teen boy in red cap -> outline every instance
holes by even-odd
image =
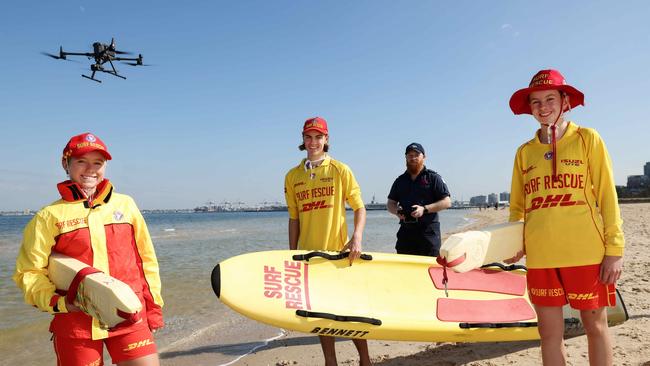
[[[568,302],[572,308],[578,309],[587,335],[590,365],[611,365],[613,361],[611,338],[608,331],[606,307],[615,305],[615,284],[621,274],[623,262],[624,240],[610,158],[603,141],[595,130],[579,126],[565,119],[565,112],[579,105],[584,105],[584,94],[568,84],[557,70],[541,70],[533,77],[529,86],[514,93],[510,100],[510,107],[515,114],[531,114],[541,124],[533,138],[518,148],[513,169],[510,206],[510,221],[525,220],[524,238],[529,295],[537,313],[543,361],[544,365],[565,365],[566,353],[563,342],[564,324],[562,306]],[[522,252],[507,262],[518,261],[525,254]]]
[[[299,249],[304,250],[349,251],[350,264],[361,255],[362,246],[361,242],[366,220],[366,210],[362,200],[360,188],[352,172],[348,166],[328,156],[328,123],[321,117],[309,118],[304,124],[302,135],[303,143],[298,147],[302,151],[307,150],[307,157],[287,173],[285,179],[285,194],[289,215],[289,246],[291,250]],[[319,336],[324,355],[326,366],[336,365],[335,337]],[[366,340],[362,339],[352,339],[359,353],[361,366],[371,365]],[[354,210],[354,229],[352,237],[349,241],[345,217],[345,201]]]
[[[63,150],[62,165],[70,179],[58,184],[60,199],[40,210],[26,226],[22,245],[17,259],[14,280],[24,293],[27,303],[54,315],[50,326],[58,365],[103,365],[103,347],[105,343],[113,362],[119,365],[140,366],[158,365],[159,361],[152,331],[163,327],[161,286],[157,261],[153,245],[144,220],[131,197],[114,192],[111,183],[104,177],[107,161],[112,158],[105,144],[96,136],[90,133],[84,133],[71,138]],[[141,320],[133,324],[122,324],[110,329],[103,329],[98,321],[85,313],[59,293],[48,277],[48,260],[51,252],[58,252],[77,259],[129,285],[142,302]]]

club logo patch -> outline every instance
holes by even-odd
[[[90,142],[94,142],[96,141],[96,137],[92,134],[87,134],[85,138],[86,141]]]
[[[122,220],[124,216],[122,212],[118,211],[114,211],[113,216],[113,217],[115,221],[120,221]]]
[[[553,152],[551,151],[549,151],[544,154],[544,159],[547,160],[551,160],[553,157]]]

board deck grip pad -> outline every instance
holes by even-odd
[[[529,303],[524,298],[519,298],[492,300],[476,300],[443,298],[438,298],[437,305],[437,316],[439,320],[450,322],[500,323],[524,321],[534,319],[536,315]]]
[[[463,273],[459,273],[449,270],[447,272],[448,279],[447,290],[463,290],[492,292],[519,296],[523,296],[526,290],[526,280],[524,275],[496,270],[482,269],[478,269]],[[443,271],[442,267],[429,267],[429,274],[436,288],[440,290],[444,290],[443,279]]]

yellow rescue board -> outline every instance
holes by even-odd
[[[247,317],[270,325],[307,333],[353,338],[437,342],[471,342],[528,340],[539,338],[534,311],[529,302],[525,284],[525,270],[503,271],[499,269],[475,270],[464,273],[449,272],[448,297],[442,284],[443,269],[435,262],[435,258],[381,253],[366,253],[350,267],[348,258],[335,259],[339,253],[295,251],[282,250],[251,253],[230,258],[217,265],[212,272],[212,288],[223,303]]]
[[[84,312],[97,320],[101,328],[108,329],[114,327],[128,318],[131,319],[142,310],[142,303],[129,285],[102,272],[88,274],[81,282],[76,295],[75,304],[81,308]],[[59,253],[52,253],[49,259],[48,276],[57,289],[67,291],[78,272],[90,266],[78,260]]]

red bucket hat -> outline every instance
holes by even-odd
[[[70,157],[78,157],[93,151],[99,151],[107,160],[111,160],[112,158],[103,141],[95,135],[90,133],[84,133],[72,137],[65,146],[63,150],[63,159],[66,159]]]
[[[569,98],[571,108],[575,108],[579,105],[584,105],[584,94],[575,88],[567,84],[564,78],[560,72],[552,69],[542,70],[535,74],[530,83],[528,88],[521,89],[515,92],[510,99],[509,105],[515,115],[526,114],[532,114],[528,99],[530,94],[535,91],[546,90],[558,90],[567,94]]]
[[[326,135],[328,134],[328,128],[327,123],[325,119],[321,117],[315,117],[306,120],[303,127],[303,134],[309,131],[310,131],[314,130],[322,133]]]

